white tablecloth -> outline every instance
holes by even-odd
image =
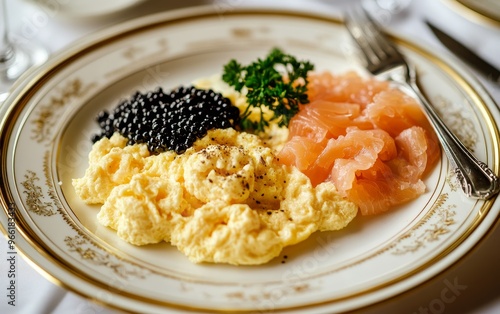
[[[500,313],[500,251],[497,247],[500,243],[500,228],[496,228],[490,235],[460,261],[439,276],[399,296],[359,311],[361,313]],[[65,16],[58,7],[58,3],[65,3],[69,1],[57,0],[45,1],[49,6],[42,6],[34,2],[7,0],[11,31],[30,40],[34,40],[44,45],[53,53],[60,51],[82,37],[110,25],[139,16],[164,10],[199,4],[213,4],[215,10],[221,6],[234,7],[256,3],[262,5],[281,3],[285,6],[285,1],[222,0],[218,2],[197,0],[181,1],[164,1],[154,0],[144,1],[135,7],[109,16],[86,18],[81,18]],[[454,35],[487,59],[500,68],[500,27],[473,22],[451,9],[444,1],[432,0],[420,0],[412,2],[407,10],[391,18],[387,25],[394,33],[409,38],[436,51],[449,54],[438,42],[423,22],[428,19]],[[17,259],[17,284],[16,307],[10,306],[6,297],[8,263],[5,249],[0,249],[0,309],[0,313],[56,313],[60,314],[73,313],[119,313],[115,310],[103,307],[54,284],[35,270],[27,261]],[[343,9],[352,1],[347,0],[317,1],[287,1],[286,6],[299,7],[306,5],[320,5],[335,15],[340,15]],[[495,85],[478,76],[480,80],[496,101],[500,104],[500,85]],[[1,237],[0,248],[7,247],[5,239]]]

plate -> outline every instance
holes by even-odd
[[[265,265],[248,267],[191,263],[171,245],[165,244],[136,247],[119,240],[114,232],[96,223],[98,208],[83,204],[74,193],[70,180],[83,175],[91,145],[91,136],[98,130],[93,118],[101,109],[114,107],[119,101],[138,90],[144,92],[160,85],[167,89],[221,72],[222,65],[232,58],[247,62],[264,55],[276,46],[301,58],[313,61],[318,71],[328,70],[337,73],[353,70],[362,72],[353,54],[353,45],[340,21],[313,9],[307,12],[233,7],[223,11],[208,6],[161,13],[125,23],[93,35],[54,57],[43,67],[31,73],[16,85],[1,111],[0,137],[2,172],[1,201],[5,212],[0,216],[3,229],[15,243],[15,249],[52,280],[68,289],[108,306],[134,312],[163,313],[182,311],[221,312],[335,312],[357,309],[391,297],[414,287],[438,274],[458,260],[486,235],[499,215],[497,198],[486,201],[465,198],[457,185],[448,162],[444,157],[425,179],[428,191],[417,199],[386,214],[373,217],[358,217],[343,231],[316,233],[304,242],[285,249],[281,255]],[[420,75],[420,85],[450,126],[471,150],[495,171],[499,171],[499,112],[494,102],[476,80],[453,61],[444,60],[408,40],[393,38],[417,67]]]
[[[476,21],[500,27],[500,3],[495,0],[444,0],[454,8],[460,13],[466,17]]]
[[[82,0],[60,1],[55,2],[44,0],[27,0],[48,11],[53,15],[60,14],[70,17],[89,17],[104,16],[116,13],[132,7],[144,1],[145,0],[116,0],[110,1],[88,0]]]

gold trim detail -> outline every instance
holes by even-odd
[[[96,265],[100,266],[104,266],[113,270],[113,272],[123,278],[128,279],[128,277],[132,276],[140,278],[144,278],[147,272],[136,269],[128,269],[123,263],[119,263],[119,261],[114,261],[110,254],[103,254],[90,247],[95,245],[80,235],[74,237],[66,236],[64,241],[69,248],[69,251],[78,253],[83,259],[91,262]]]
[[[454,216],[457,214],[453,209],[457,206],[452,204],[446,205],[446,201],[448,200],[448,194],[445,193],[440,195],[430,211],[422,220],[421,222],[402,236],[398,242],[406,242],[407,239],[409,243],[404,245],[400,248],[395,249],[391,254],[398,255],[403,255],[411,252],[415,252],[424,247],[429,242],[433,242],[439,240],[440,236],[449,232],[450,232],[449,226],[455,224]],[[434,216],[438,217],[436,222],[430,223],[430,226],[422,230],[420,230],[423,225],[427,224]]]
[[[42,188],[35,183],[41,179],[35,174],[35,172],[28,170],[24,177],[26,180],[21,183],[25,190],[23,193],[26,194],[26,203],[29,211],[42,216],[51,216],[56,213],[52,210],[53,203],[44,201],[43,198]]]
[[[446,177],[445,180],[449,187],[451,192],[456,192],[462,189],[459,181],[456,177],[456,173],[453,171],[449,171],[449,172]]]
[[[478,135],[473,123],[470,119],[463,114],[463,109],[455,108],[451,102],[451,101],[442,96],[438,96],[433,103],[439,114],[442,118],[446,124],[452,131],[461,141],[465,145],[467,149],[474,153]]]
[[[269,289],[269,291],[263,288],[260,294],[248,294],[243,291],[238,291],[227,293],[226,296],[229,299],[233,299],[243,301],[261,302],[268,301],[272,301],[276,298],[276,294],[280,296],[280,298],[292,297],[303,292],[311,290],[310,284],[295,284],[297,285],[286,286],[279,289]]]
[[[66,236],[65,243],[70,247],[72,251],[79,253],[81,257],[87,260],[91,260],[94,264],[111,268],[113,272],[124,278],[127,278],[126,274],[136,276],[140,278],[145,278],[145,275],[150,272],[144,269],[142,273],[138,270],[132,271],[127,271],[123,263],[122,264],[110,262],[113,255],[118,261],[121,258],[113,254],[110,255],[104,248],[94,241],[81,230],[63,209],[63,207],[58,199],[54,184],[50,178],[50,168],[49,164],[50,154],[48,150],[44,156],[43,170],[46,181],[48,196],[52,199],[53,203],[49,203],[57,208],[57,211],[65,223],[74,230],[78,234],[74,237]],[[84,251],[81,246],[85,244],[87,246],[91,245],[95,248],[106,252],[105,254],[99,253],[94,249],[86,248]],[[41,197],[43,197],[42,190],[39,186],[38,189]],[[138,269],[142,267],[129,263]],[[29,172],[36,176],[36,173],[32,171],[27,171]],[[57,213],[56,212],[52,212],[51,216]]]
[[[471,153],[474,153],[478,138],[478,135],[473,123],[468,117],[463,114],[464,111],[456,108],[450,100],[442,96],[437,96],[433,103],[438,113],[445,123],[460,140]],[[451,191],[454,192],[461,190],[460,182],[457,177],[456,172],[452,169],[447,175],[445,179],[449,186]]]
[[[105,266],[111,269],[122,278],[126,278],[132,275],[143,279],[149,271],[145,270],[139,271],[140,266],[135,265],[131,263],[136,270],[128,270],[124,263],[112,262],[112,256],[118,260],[120,260],[119,256],[107,254],[106,250],[86,235],[82,231],[62,208],[62,206],[58,200],[55,188],[50,179],[50,171],[48,161],[50,155],[47,151],[44,157],[44,174],[46,181],[48,197],[54,202],[43,202],[43,191],[41,187],[35,185],[35,181],[41,180],[34,171],[28,170],[25,176],[26,180],[21,183],[27,189],[24,192],[27,196],[26,202],[30,211],[42,216],[52,216],[58,214],[68,226],[78,234],[74,237],[66,236],[65,242],[72,252],[77,252],[83,259],[92,261],[95,265]],[[104,254],[98,252],[94,249],[90,249],[89,245],[105,252]],[[50,209],[51,207],[55,207],[57,212]],[[82,246],[86,246],[85,250]]]
[[[68,82],[63,88],[59,90],[60,96],[51,98],[49,104],[41,105],[38,113],[38,117],[33,121],[34,127],[32,130],[32,139],[36,140],[39,144],[47,140],[52,128],[60,117],[56,114],[60,109],[67,105],[72,98],[80,98],[86,94],[98,84],[94,83],[91,83],[85,86],[80,79],[76,78]]]
[[[129,61],[133,61],[137,56],[141,54],[144,50],[145,49],[134,46],[132,46],[123,52],[123,57],[129,60]]]

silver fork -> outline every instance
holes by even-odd
[[[446,126],[430,103],[417,86],[416,71],[413,65],[407,61],[394,44],[381,33],[380,26],[361,8],[356,7],[346,15],[345,22],[347,29],[359,47],[366,62],[366,69],[376,76],[396,83],[399,88],[419,101],[425,113],[437,134],[444,151],[452,166],[463,191],[467,196],[482,199],[487,199],[498,193],[500,189],[499,179],[486,164],[476,159],[452,132]]]

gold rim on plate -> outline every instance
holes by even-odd
[[[472,0],[443,0],[447,5],[461,15],[474,22],[495,27],[500,27],[500,6],[494,7],[494,5],[483,2]]]

